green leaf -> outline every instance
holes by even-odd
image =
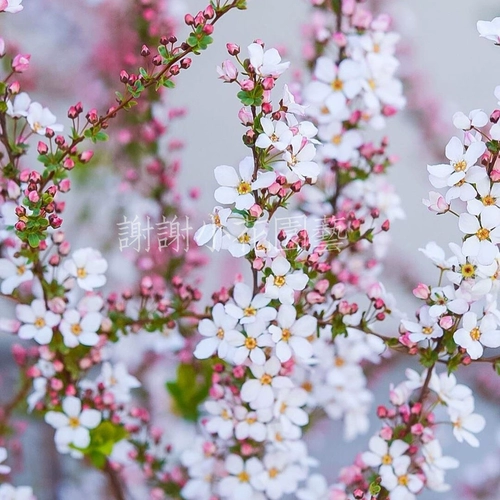
[[[378,484],[374,482],[372,482],[369,487],[369,493],[372,495],[377,495],[379,494],[381,490],[381,486]]]
[[[437,361],[439,356],[438,353],[431,348],[430,348],[423,350],[421,353],[421,357],[420,361],[423,366],[427,368],[429,368],[433,366]]]
[[[175,87],[175,83],[171,80],[170,79],[166,79],[163,83],[163,86],[167,88],[173,88]]]
[[[184,419],[192,421],[196,421],[199,416],[198,406],[207,398],[211,384],[212,364],[211,360],[205,360],[194,366],[190,364],[180,364],[177,370],[177,377],[175,381],[167,382],[166,386],[175,403],[175,409]]]
[[[38,234],[37,234],[32,233],[27,235],[29,245],[33,248],[37,248],[38,247],[40,242],[40,238]]]

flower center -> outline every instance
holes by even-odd
[[[73,428],[74,429],[79,427],[80,426],[80,422],[78,418],[79,417],[69,417],[69,421],[68,423],[69,427]]]
[[[248,182],[242,181],[241,181],[237,188],[238,194],[240,194],[241,195],[250,193],[252,190],[251,186]]]
[[[280,139],[279,138],[274,132],[270,137],[270,138],[272,142],[276,142]]]
[[[465,160],[461,160],[453,164],[453,166],[456,172],[462,172],[466,170],[467,166],[467,162]]]
[[[310,381],[306,381],[302,383],[301,387],[307,392],[311,393],[313,389],[313,385]]]
[[[375,53],[379,53],[381,49],[380,44],[375,43],[373,46],[373,52]]]
[[[42,126],[39,122],[35,122],[32,127],[35,132],[37,133],[41,130]]]
[[[251,425],[257,422],[257,418],[255,417],[248,417],[247,416],[246,421],[249,425]]]
[[[87,276],[87,272],[86,272],[85,268],[78,268],[76,273],[78,278],[83,279]]]
[[[70,329],[73,335],[78,336],[82,333],[82,329],[80,325],[81,324],[76,323],[74,324],[72,324]]]
[[[336,79],[332,82],[331,86],[334,91],[341,91],[343,88],[343,83],[341,80],[337,79]]]
[[[488,195],[483,198],[482,199],[482,203],[486,206],[488,206],[495,205],[496,201],[497,200],[490,195]]]
[[[286,329],[282,329],[282,334],[281,339],[286,342],[288,342],[292,334],[291,334],[290,330],[285,328]]]
[[[26,270],[26,266],[24,265],[21,265],[17,266],[17,274],[20,276],[24,274]]]
[[[331,141],[333,144],[337,145],[341,144],[342,140],[342,135],[340,134],[338,134],[334,136]]]
[[[272,377],[268,374],[264,374],[260,379],[261,384],[264,385],[270,385],[272,382]]]
[[[403,475],[398,477],[398,484],[402,486],[407,486],[409,482],[409,480],[408,475]]]
[[[488,239],[490,235],[490,231],[488,229],[484,228],[480,228],[476,233],[477,238],[481,241]]]
[[[470,335],[471,339],[475,341],[479,341],[481,336],[481,333],[478,327],[474,327],[470,332]]]
[[[371,89],[371,90],[375,90],[377,86],[376,83],[375,79],[369,79],[368,82],[368,84]]]
[[[220,218],[220,217],[217,213],[212,215],[213,223],[215,225],[218,227],[220,227],[222,226]]]
[[[336,357],[334,362],[335,366],[340,368],[341,367],[345,365],[345,360],[341,357]]]
[[[252,350],[256,348],[257,347],[257,343],[256,339],[252,337],[249,337],[245,339],[245,347],[250,350]]]
[[[289,165],[294,166],[298,163],[298,159],[296,155],[291,155],[291,159],[290,160]]]
[[[283,276],[275,276],[274,281],[274,285],[281,288],[281,287],[285,285],[286,281],[285,277]]]
[[[40,317],[37,317],[34,322],[34,326],[39,329],[44,328],[46,324],[44,318]]]
[[[274,478],[279,474],[279,470],[276,468],[274,467],[270,469],[268,473],[270,478]]]
[[[475,268],[472,264],[468,263],[461,266],[461,273],[464,278],[470,278],[474,277],[475,273]]]
[[[381,459],[383,465],[388,465],[392,464],[393,460],[391,456],[389,454],[385,454]]]
[[[239,243],[244,244],[248,244],[250,241],[250,237],[248,233],[243,233],[237,238]]]
[[[221,418],[224,420],[229,420],[231,419],[231,415],[229,413],[227,409],[223,409],[221,413]]]
[[[287,408],[287,404],[284,402],[282,402],[280,408],[280,413],[284,414]]]
[[[246,317],[255,316],[257,312],[256,308],[255,308],[251,306],[247,306],[243,311],[244,316]]]
[[[433,327],[427,326],[422,328],[422,333],[425,335],[429,335],[433,333]]]
[[[243,471],[244,472],[239,473],[237,477],[240,482],[245,483],[249,482],[250,477],[247,472]]]
[[[322,106],[320,110],[321,114],[326,115],[330,114],[329,113],[329,110],[327,106]]]
[[[225,333],[223,329],[219,327],[216,334],[217,337],[222,340],[224,337],[224,333]]]

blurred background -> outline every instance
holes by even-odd
[[[401,75],[408,80],[408,109],[392,120],[384,133],[389,137],[392,153],[400,158],[390,176],[402,201],[406,219],[395,224],[391,231],[394,243],[387,268],[380,278],[398,298],[399,308],[411,315],[416,305],[410,291],[418,281],[436,282],[436,271],[417,249],[432,240],[443,246],[458,239],[459,233],[452,217],[435,217],[420,203],[430,189],[425,165],[441,161],[445,145],[454,132],[450,119],[454,112],[482,108],[489,112],[497,105],[492,91],[500,82],[500,48],[478,37],[476,20],[489,20],[500,15],[499,0],[420,0],[416,2],[379,1],[375,7],[394,16],[394,29],[401,33]],[[233,13],[216,28],[215,42],[178,81],[178,88],[170,93],[169,102],[187,108],[189,114],[176,125],[175,134],[186,142],[180,186],[185,190],[199,185],[202,194],[196,205],[196,214],[203,220],[214,205],[213,192],[216,186],[212,169],[219,164],[236,165],[248,152],[241,142],[242,129],[237,118],[239,106],[234,88],[217,80],[216,65],[227,58],[226,41],[246,46],[258,37],[268,45],[283,48],[295,71],[301,71],[301,24],[306,20],[308,5],[302,0],[248,0],[248,11]],[[25,9],[20,15],[2,17],[1,36],[16,43],[20,51],[32,53],[32,72],[36,90],[29,92],[63,119],[70,104],[82,99],[85,108],[98,104],[101,108],[111,103],[112,97],[92,82],[92,67],[85,74],[80,72],[82,58],[94,53],[101,37],[115,36],[100,13],[109,0],[94,1],[76,5],[65,0],[24,0]],[[135,207],[133,195],[117,191],[117,175],[94,167],[94,174],[81,181],[82,194],[78,200],[68,196],[69,212],[65,220],[74,246],[97,246],[104,240],[109,253],[117,253],[118,233],[114,220],[106,215],[106,207],[120,196],[125,206]],[[95,498],[88,484],[66,490],[58,490],[61,475],[77,478],[74,462],[60,459],[53,451],[51,430],[42,425],[31,425],[25,436],[26,470],[16,478],[19,484],[31,484],[41,500]],[[421,495],[423,499],[457,498],[465,476],[479,474],[478,465],[497,448],[497,433],[500,428],[498,406],[484,398],[478,401],[478,411],[486,416],[488,424],[480,437],[483,446],[478,450],[456,443],[449,432],[446,453],[459,458],[465,467],[447,476],[457,485],[454,493]],[[339,425],[324,420],[310,435],[311,453],[321,460],[321,471],[333,481],[340,467],[350,463],[357,452],[367,445],[364,437],[337,449],[336,438],[341,432]],[[204,274],[207,292],[233,281],[233,270],[229,262],[214,255],[212,264]],[[385,374],[375,379],[377,404],[386,402],[389,377]],[[205,0],[174,2],[179,12],[196,12],[205,6]],[[119,258],[110,278],[118,282],[132,278]],[[100,203],[97,217],[82,217],[86,206]],[[397,382],[404,378],[405,358],[390,379]],[[8,367],[11,352],[6,348],[1,351],[0,364]],[[481,470],[485,475],[489,467],[499,472],[500,466],[493,457]],[[3,380],[0,392],[12,382]],[[500,498],[492,489],[490,499]]]

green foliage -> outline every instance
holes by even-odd
[[[115,424],[108,421],[103,421],[97,428],[90,430],[91,443],[86,449],[81,450],[91,461],[96,468],[102,469],[106,465],[107,459],[111,454],[115,444],[127,437],[128,433],[121,425]]]
[[[212,368],[212,362],[209,360],[204,360],[195,365],[181,364],[177,370],[177,376],[175,381],[167,382],[166,386],[175,403],[175,410],[185,419],[191,421],[196,421],[199,416],[199,406],[208,396],[211,384]]]
[[[260,106],[263,101],[263,90],[262,86],[258,85],[251,91],[242,91],[238,92],[237,96],[240,100],[245,106]]]

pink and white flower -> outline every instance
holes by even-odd
[[[96,288],[102,287],[106,282],[106,276],[103,274],[107,271],[108,264],[99,251],[92,248],[83,248],[75,251],[72,255],[71,259],[66,261],[64,265],[66,271],[72,276],[76,278],[78,286],[84,290],[91,291]]]
[[[288,69],[290,62],[281,62],[281,57],[278,51],[274,48],[264,51],[263,46],[257,43],[253,43],[248,46],[248,50],[250,57],[250,63],[258,75],[264,77],[269,76],[276,77],[280,75]]]
[[[453,337],[456,343],[467,350],[467,352],[472,359],[477,359],[481,357],[483,353],[483,346],[494,348],[500,347],[500,333],[496,319],[492,314],[486,314],[478,324],[477,314],[473,312],[469,312],[463,315],[462,327],[456,331]]]
[[[68,347],[73,348],[79,345],[94,346],[99,342],[99,336],[97,333],[100,328],[102,319],[102,315],[97,312],[90,312],[82,316],[76,309],[71,309],[64,312],[62,320],[59,327],[64,340],[64,344]]]
[[[294,299],[294,292],[299,291],[304,289],[309,279],[307,275],[301,271],[295,271],[291,272],[291,264],[283,256],[278,256],[273,261],[271,265],[272,274],[266,278],[265,295],[273,299],[278,299],[283,304],[292,304]]]
[[[28,123],[33,131],[37,134],[43,136],[46,134],[47,128],[49,128],[55,132],[60,132],[64,129],[63,125],[56,123],[57,119],[56,117],[48,108],[44,107],[38,102],[32,102],[29,107],[27,117],[26,116]]]

